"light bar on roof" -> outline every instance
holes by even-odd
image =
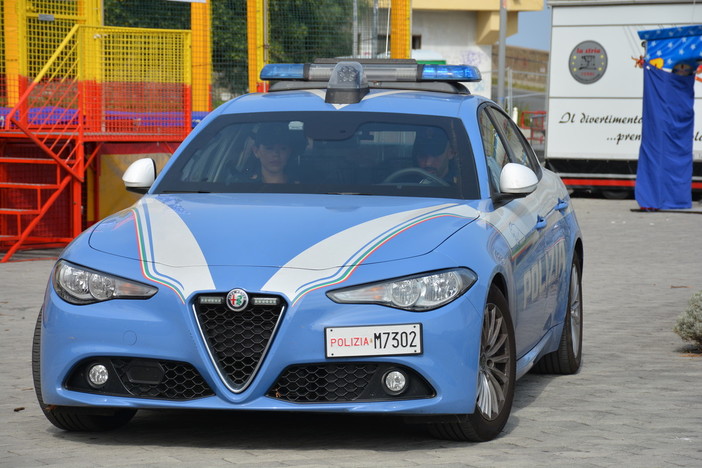
[[[336,104],[347,104],[359,102],[369,91],[366,77],[363,66],[357,62],[339,62],[335,66],[331,77],[328,82],[327,91],[324,102]]]
[[[481,80],[480,72],[475,66],[462,65],[438,65],[383,63],[366,63],[361,65],[367,81],[392,82],[409,82],[432,81],[459,82],[476,82]],[[332,63],[327,64],[316,63],[312,64],[266,64],[259,75],[262,80],[271,81],[293,80],[298,81],[327,81],[332,77],[332,73],[336,64]]]
[[[475,66],[459,65],[422,65],[422,81],[430,81],[434,80],[441,81],[452,81],[475,82],[481,80],[481,75],[479,70]]]

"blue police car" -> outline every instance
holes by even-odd
[[[158,176],[152,159],[137,160],[124,174],[126,188],[145,195],[133,206],[92,226],[67,247],[54,267],[33,339],[33,375],[39,403],[49,422],[65,430],[107,430],[125,425],[139,409],[201,409],[379,413],[401,415],[407,422],[424,424],[435,437],[483,442],[498,436],[509,418],[517,379],[529,371],[566,374],[577,372],[581,364],[583,242],[569,194],[557,176],[541,167],[532,149],[509,117],[492,101],[470,94],[462,83],[481,79],[475,67],[391,62],[323,61],[311,64],[275,64],[264,67],[261,77],[274,83],[268,93],[239,96],[215,110],[191,133]]]

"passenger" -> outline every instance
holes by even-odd
[[[259,163],[258,168],[248,177],[252,181],[256,181],[266,183],[294,183],[295,179],[292,174],[288,163],[291,155],[296,146],[294,136],[287,126],[280,125],[272,128],[260,128],[254,138],[254,143],[252,150]]]
[[[418,134],[414,143],[413,152],[417,166],[427,172],[449,183],[454,184],[458,182],[458,177],[455,165],[455,158],[456,154],[443,130],[435,129],[422,134]]]

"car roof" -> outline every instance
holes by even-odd
[[[457,117],[477,108],[480,103],[487,101],[483,97],[467,94],[450,94],[431,91],[392,89],[372,89],[358,103],[346,104],[331,104],[325,102],[326,89],[308,89],[304,90],[279,91],[266,93],[257,93],[244,95],[230,101],[222,107],[221,114],[242,113],[273,112],[298,111],[335,111],[399,113]]]
[[[461,116],[463,107],[475,108],[486,99],[472,95],[464,83],[481,81],[480,71],[475,67],[466,65],[434,65],[420,64],[413,60],[381,59],[352,60],[340,59],[319,59],[313,63],[303,64],[268,64],[261,70],[261,79],[272,82],[269,93],[255,93],[239,97],[224,105],[220,112],[224,114],[241,113],[296,111],[340,111],[396,113],[453,117]]]

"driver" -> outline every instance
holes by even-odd
[[[254,138],[253,153],[259,164],[258,170],[254,171],[249,178],[252,181],[256,181],[266,183],[292,183],[297,182],[294,177],[288,164],[291,155],[295,148],[295,141],[293,133],[284,124],[278,124],[259,129]]]
[[[431,174],[452,184],[457,183],[457,176],[455,168],[455,158],[456,154],[449,141],[444,131],[439,129],[433,129],[422,135],[418,135],[413,148],[413,154],[418,167]]]

